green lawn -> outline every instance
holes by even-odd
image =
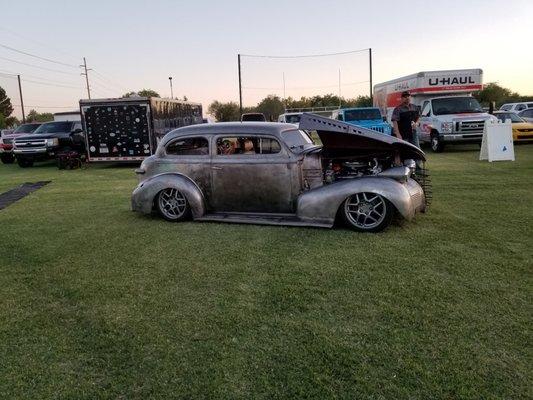
[[[516,147],[516,162],[479,162],[477,147],[456,148],[440,155],[428,155],[434,186],[434,202],[428,214],[379,234],[360,234],[338,228],[334,230],[203,223],[174,224],[129,212],[129,196],[137,181],[130,167],[91,167],[73,171],[59,171],[52,164],[29,169],[0,165],[0,192],[26,181],[53,180],[49,185],[0,212],[0,399],[160,399],[181,398],[274,399],[278,398],[413,399],[524,399],[533,397],[532,371],[533,145]]]

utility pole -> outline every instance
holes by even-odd
[[[26,122],[25,115],[23,100],[21,84],[21,80],[20,75],[17,75],[18,81],[19,90],[21,106],[22,116],[22,122],[24,123]]]
[[[173,93],[172,78],[172,76],[171,76],[168,78],[170,83],[171,99],[173,99],[174,98]]]
[[[338,80],[339,100],[339,109],[340,109],[342,105],[341,100],[341,70],[339,67],[338,74]]]
[[[80,65],[80,67],[83,67],[85,72],[80,75],[85,75],[86,80],[86,84],[88,96],[88,99],[91,99],[90,89],[88,77],[88,70],[91,70],[87,68],[86,58],[84,56],[83,58],[83,65]]]
[[[369,73],[370,91],[370,97],[371,103],[373,100],[373,91],[372,72],[372,50],[373,49],[369,48]]]
[[[238,67],[239,93],[239,104],[240,114],[242,115],[243,108],[242,99],[242,93],[241,74],[241,56],[242,55],[238,54]]]

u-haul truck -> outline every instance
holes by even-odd
[[[426,71],[421,72],[378,84],[374,86],[374,105],[380,108],[381,112],[390,121],[393,109],[401,103],[401,93],[408,90],[411,95],[411,102],[421,108],[421,115],[417,132],[421,142],[429,142],[433,151],[440,152],[444,150],[445,145],[455,143],[481,143],[484,125],[487,120],[492,120],[496,118],[483,111],[476,99],[471,94],[482,89],[482,69],[465,69],[460,70]]]

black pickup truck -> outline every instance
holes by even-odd
[[[85,153],[85,137],[82,130],[82,126],[80,121],[57,121],[53,122],[44,123],[31,134],[17,137],[14,142],[14,146],[13,151],[20,167],[32,167],[35,161],[42,161],[56,158],[61,152],[76,151],[81,154]]]

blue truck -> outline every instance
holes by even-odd
[[[334,110],[332,113],[332,118],[354,125],[374,130],[384,134],[391,135],[392,131],[390,124],[384,121],[379,108],[375,107],[362,107],[358,108],[345,108]]]

